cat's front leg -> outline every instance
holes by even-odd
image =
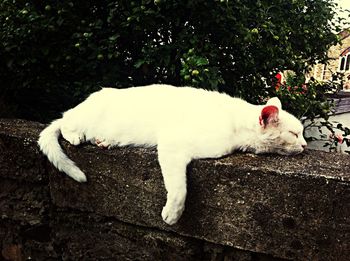
[[[185,203],[187,191],[186,186],[186,169],[187,165],[190,161],[190,159],[186,158],[181,152],[172,150],[171,148],[158,148],[158,157],[161,168],[164,181],[165,187],[167,191],[167,200],[165,205],[162,211],[162,217],[165,222],[170,225],[174,224],[178,221],[182,214],[185,208]]]

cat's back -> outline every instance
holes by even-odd
[[[148,99],[149,100],[167,99],[172,100],[198,98],[206,96],[210,96],[217,93],[215,92],[207,91],[203,89],[199,89],[191,87],[178,87],[170,85],[162,84],[155,84],[151,85],[126,88],[122,89],[110,88],[104,88],[100,91],[93,94],[96,98],[109,99],[125,99],[136,100],[141,98],[144,100]]]
[[[153,85],[127,88],[123,89],[109,88],[105,88],[91,95],[81,106],[86,108],[82,108],[85,112],[90,109],[91,115],[99,111],[103,111],[117,115],[128,112],[126,115],[132,116],[137,114],[144,117],[149,117],[150,114],[154,116],[158,115],[159,117],[168,114],[168,117],[174,116],[183,118],[192,117],[200,114],[208,116],[213,115],[214,118],[219,114],[221,115],[226,112],[235,113],[240,113],[249,110],[250,104],[238,98],[234,98],[222,93],[189,87],[177,87],[170,85],[158,84]]]
[[[95,95],[94,99],[99,99],[103,104],[109,101],[114,103],[119,102],[124,103],[128,103],[133,105],[138,104],[147,105],[147,107],[158,106],[166,107],[173,106],[194,106],[202,103],[207,105],[214,104],[236,103],[243,106],[246,102],[240,99],[231,97],[223,93],[190,87],[176,87],[171,85],[161,84],[153,84],[153,85],[134,87],[124,89],[106,88],[92,95]]]

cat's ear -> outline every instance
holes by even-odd
[[[268,105],[264,106],[261,112],[261,114],[259,118],[259,122],[262,127],[266,128],[267,126],[274,125],[278,124],[279,118],[278,120],[279,109],[277,106],[271,105]]]
[[[272,97],[274,98],[270,98],[267,102],[266,105],[273,105],[277,107],[278,109],[282,109],[282,105],[281,102],[278,97]]]

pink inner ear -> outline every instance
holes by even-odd
[[[267,105],[269,106],[266,106],[262,109],[260,118],[259,119],[260,125],[263,125],[264,127],[270,123],[273,122],[277,122],[278,120],[278,114],[279,110],[276,106],[272,105]]]

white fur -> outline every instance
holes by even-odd
[[[281,109],[281,104],[278,98],[271,98],[266,105],[275,105],[278,109],[278,113],[273,115],[266,122],[259,120],[263,106],[250,104],[238,98],[232,98],[227,95],[188,87],[176,87],[165,85],[150,85],[150,86],[121,89],[105,88],[92,94],[82,103],[64,113],[62,118],[55,121],[41,132],[38,143],[42,151],[57,168],[79,182],[87,181],[85,175],[64,153],[57,142],[60,134],[73,145],[77,145],[85,141],[89,141],[103,147],[131,145],[157,146],[159,160],[167,193],[167,201],[162,212],[162,216],[165,222],[171,225],[177,222],[184,209],[186,194],[186,166],[191,160],[199,158],[216,158],[230,153],[235,150],[250,151],[256,153],[277,153],[287,155],[296,154],[303,151],[306,143],[302,135],[304,126],[294,117]]]

